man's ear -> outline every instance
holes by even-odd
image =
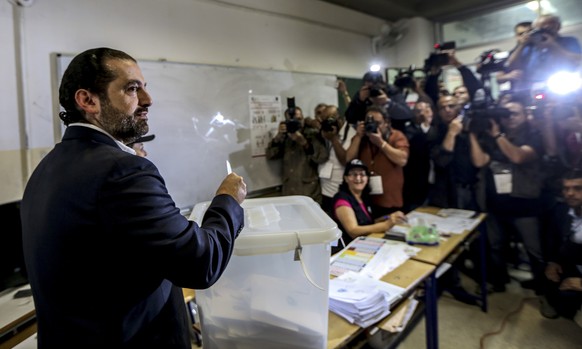
[[[75,94],[75,100],[78,106],[84,111],[87,116],[92,115],[98,114],[100,111],[100,101],[98,95],[89,91],[85,89],[78,89]]]

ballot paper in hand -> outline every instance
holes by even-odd
[[[347,272],[341,276],[330,281],[330,297],[329,304],[330,310],[344,318],[351,323],[354,323],[362,327],[367,327],[379,321],[390,313],[391,304],[400,298],[405,291],[403,288],[370,278],[364,275],[352,272]]]

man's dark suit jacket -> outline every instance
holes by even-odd
[[[124,152],[107,134],[82,126],[69,126],[61,142],[41,161],[28,182],[22,202],[21,211],[25,260],[33,293],[38,323],[38,346],[44,348],[190,348],[184,300],[179,287],[201,289],[209,287],[220,277],[230,258],[236,237],[242,229],[244,221],[243,209],[230,195],[220,195],[215,197],[206,213],[201,227],[183,217],[167,192],[164,181],[157,169],[149,160]]]

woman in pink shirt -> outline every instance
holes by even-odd
[[[367,167],[358,159],[353,159],[345,166],[343,182],[340,186],[338,192],[334,197],[334,218],[342,232],[342,239],[345,245],[349,244],[353,239],[359,236],[364,236],[373,233],[381,233],[387,231],[394,225],[405,221],[405,215],[399,211],[395,212],[390,215],[384,216],[374,220],[370,204],[368,180],[369,173]],[[338,246],[332,250],[332,254],[338,252],[344,246]]]

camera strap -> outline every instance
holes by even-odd
[[[345,141],[347,137],[349,130],[349,129],[351,126],[346,120],[344,123],[344,133],[342,138],[341,139],[342,146]]]

